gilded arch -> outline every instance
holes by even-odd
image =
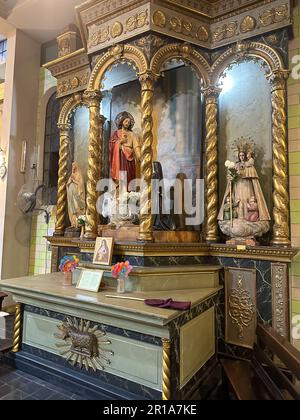
[[[195,49],[189,44],[185,43],[186,44],[173,44],[167,45],[158,50],[154,56],[151,61],[150,68],[153,74],[159,77],[161,73],[163,65],[168,61],[175,59],[179,59],[183,60],[186,64],[191,64],[195,70],[198,76],[202,78],[203,82],[204,89],[210,85],[210,76],[211,70],[209,65],[206,59]]]
[[[213,64],[211,69],[212,73],[212,81],[214,85],[216,85],[220,77],[227,67],[238,60],[245,58],[261,59],[268,65],[270,74],[277,70],[282,70],[285,66],[282,58],[276,50],[272,48],[265,44],[257,42],[242,42],[235,45],[225,51]]]
[[[101,84],[103,80],[104,75],[109,68],[113,65],[123,60],[125,60],[135,68],[139,74],[143,74],[147,71],[149,67],[149,63],[147,58],[142,50],[132,45],[126,44],[124,45],[118,44],[109,49],[109,51],[102,55],[98,60],[92,72],[87,91],[95,91],[100,90]]]
[[[61,110],[58,123],[58,126],[67,125],[70,123],[70,119],[73,112],[75,112],[78,107],[84,106],[88,107],[89,106],[87,100],[85,99],[83,94],[80,93],[72,95],[69,99],[68,98],[65,102]]]
[[[288,158],[287,129],[286,123],[287,119],[287,115],[286,92],[287,88],[286,83],[289,73],[280,54],[274,49],[263,43],[246,41],[236,44],[224,52],[214,63],[212,67],[212,84],[216,86],[220,77],[229,66],[248,58],[261,59],[268,67],[269,72],[265,75],[271,86],[272,118],[273,169],[273,217],[274,219],[272,244],[278,246],[290,246],[289,194],[288,175]]]

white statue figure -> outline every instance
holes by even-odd
[[[260,237],[269,231],[271,218],[268,210],[260,184],[257,172],[255,168],[254,154],[252,149],[253,145],[241,143],[238,147],[238,162],[234,164],[230,162],[225,162],[228,169],[228,181],[226,190],[218,218],[221,231],[232,239],[228,243],[232,244],[243,243],[250,245],[256,245],[255,237]]]
[[[140,192],[131,192],[123,191],[120,195],[118,190],[114,193],[106,192],[103,197],[102,210],[101,212],[103,217],[108,218],[111,226],[118,228],[127,224],[138,223],[139,219],[139,208]]]
[[[85,186],[83,176],[79,166],[77,162],[72,163],[72,172],[70,177],[67,183],[67,190],[68,212],[71,225],[71,229],[78,229],[78,217],[85,214],[86,208],[86,203]]]

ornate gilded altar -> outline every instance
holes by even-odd
[[[58,184],[57,218],[54,236],[48,239],[52,246],[52,271],[57,272],[59,258],[68,253],[75,253],[80,257],[82,266],[91,268],[92,257],[100,224],[102,235],[114,235],[116,240],[114,258],[127,258],[132,265],[148,269],[154,266],[186,268],[197,264],[203,269],[207,264],[254,271],[256,278],[256,288],[251,280],[240,282],[232,289],[248,296],[252,316],[242,335],[237,316],[232,318],[233,322],[228,324],[230,331],[224,331],[224,296],[221,291],[220,301],[213,303],[218,321],[218,352],[247,358],[254,339],[254,323],[257,319],[271,324],[284,336],[289,337],[289,266],[297,251],[291,248],[290,235],[287,141],[287,106],[286,101],[287,79],[289,74],[287,52],[292,13],[291,1],[281,0],[251,2],[247,0],[228,2],[224,1],[132,0],[112,2],[108,0],[91,0],[76,8],[83,48],[77,51],[70,41],[70,50],[66,54],[64,39],[70,37],[69,33],[59,36],[59,42],[63,47],[58,59],[46,65],[58,82],[57,96],[61,101],[61,111],[58,125],[60,132],[60,152]],[[263,246],[228,246],[221,244],[218,222],[218,213],[224,181],[222,167],[223,127],[220,122],[224,103],[221,81],[236,65],[254,62],[262,71],[269,109],[269,136],[264,145],[269,154],[266,181],[269,187],[268,196],[269,211],[272,215],[270,236],[264,238]],[[205,179],[205,220],[200,230],[156,231],[153,227],[151,208],[153,166],[159,141],[155,103],[157,92],[170,63],[176,67],[179,63],[192,70],[197,77],[199,92],[199,103],[194,102],[193,118],[201,127],[197,132],[200,147],[197,151],[201,169],[197,175]],[[114,232],[103,226],[97,207],[98,194],[97,182],[107,175],[108,156],[106,130],[107,121],[102,113],[105,96],[104,88],[108,71],[117,71],[125,62],[131,67],[138,82],[141,129],[141,159],[140,172],[145,181],[141,194],[142,207],[139,225]],[[74,112],[83,107],[89,110],[89,123],[86,180],[87,187],[86,208],[87,229],[84,240],[66,238],[67,218],[67,183],[72,159],[72,128]],[[178,351],[178,337],[167,340],[162,345],[164,373],[163,388],[170,382],[170,351]],[[20,336],[20,309],[15,337]],[[234,301],[235,295],[229,292],[226,303]],[[164,392],[166,398],[170,397],[168,386]],[[65,311],[60,308],[64,315],[75,315]],[[247,343],[240,338],[247,335]],[[164,274],[155,272],[158,278]],[[18,351],[17,339],[14,350]],[[222,272],[219,279],[224,282]],[[27,304],[23,297],[20,302]]]
[[[218,106],[220,91],[219,80],[232,64],[252,60],[260,60],[265,67],[266,76],[271,86],[270,97],[272,103],[273,181],[273,222],[272,244],[278,246],[290,246],[288,172],[286,118],[286,82],[288,73],[286,58],[278,44],[280,36],[275,33],[291,24],[291,3],[277,0],[267,4],[260,0],[250,7],[246,0],[236,11],[236,4],[197,2],[191,7],[189,3],[173,1],[152,1],[147,2],[131,1],[111,4],[106,1],[88,2],[77,8],[77,12],[84,49],[71,52],[46,65],[58,80],[58,97],[64,99],[59,122],[61,140],[58,187],[57,218],[55,235],[62,236],[65,230],[66,214],[66,184],[70,142],[71,116],[78,107],[88,106],[90,119],[88,171],[87,178],[87,239],[95,239],[98,231],[99,217],[96,207],[97,197],[96,184],[101,177],[104,151],[103,138],[104,116],[100,115],[101,93],[103,82],[108,70],[121,63],[126,62],[133,67],[140,82],[141,129],[142,156],[141,161],[141,172],[146,184],[142,192],[142,205],[138,241],[154,241],[151,213],[151,187],[153,156],[153,102],[157,81],[161,78],[167,62],[179,60],[192,67],[200,81],[202,92],[205,98],[205,140],[205,157],[203,161],[206,187],[205,199],[207,216],[202,237],[208,242],[217,242],[219,237],[217,218],[219,198],[218,181]],[[176,235],[170,235],[170,241],[176,242]],[[274,31],[272,35],[265,37],[264,33]]]

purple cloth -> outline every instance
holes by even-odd
[[[149,299],[145,300],[145,304],[149,306],[160,308],[167,308],[172,309],[181,310],[185,311],[190,309],[191,307],[191,302],[177,302],[170,298],[170,299],[163,300],[157,299]]]

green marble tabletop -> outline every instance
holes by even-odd
[[[63,273],[53,273],[51,274],[25,277],[7,280],[1,280],[0,284],[0,288],[4,291],[12,293],[18,303],[26,303],[28,298],[33,298],[38,301],[68,303],[68,306],[83,305],[87,305],[94,310],[107,309],[116,310],[120,312],[135,314],[157,319],[161,324],[165,325],[182,314],[182,311],[156,308],[148,306],[142,301],[127,300],[116,298],[109,298],[105,296],[109,295],[118,296],[115,289],[109,288],[101,289],[99,293],[95,293],[76,289],[75,285],[70,287],[63,286]],[[171,298],[176,301],[187,301],[191,302],[193,307],[215,295],[222,287],[206,288],[188,290],[156,291],[148,292],[138,292],[119,295],[121,297],[130,297],[144,299],[166,299]]]

